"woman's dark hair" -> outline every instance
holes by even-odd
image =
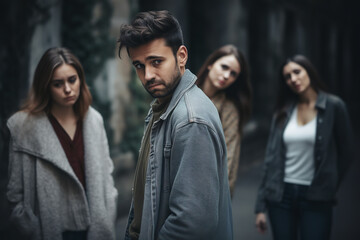
[[[130,24],[126,24],[121,26],[120,31],[120,36],[118,42],[120,43],[118,53],[119,57],[121,58],[120,52],[123,47],[126,47],[128,54],[129,52],[129,48],[134,48],[140,46],[149,42],[155,39],[164,38],[167,46],[171,47],[171,48],[175,57],[177,51],[180,46],[184,44],[182,31],[179,23],[176,18],[167,11],[163,10],[161,11],[154,11],[142,12],[138,13]]]
[[[241,134],[243,127],[250,117],[252,104],[252,90],[250,82],[250,75],[248,65],[243,54],[233,45],[225,45],[214,51],[206,60],[198,72],[196,83],[201,89],[209,73],[208,67],[222,57],[232,55],[236,58],[240,65],[241,71],[234,83],[229,87],[223,90],[225,92],[226,98],[233,102],[238,111],[240,117],[239,122],[239,130]]]
[[[64,64],[71,65],[76,70],[80,80],[80,94],[78,99],[74,105],[74,110],[81,120],[83,119],[92,101],[92,97],[85,80],[85,76],[83,68],[77,57],[68,49],[55,47],[56,48],[51,48],[46,51],[41,58],[35,70],[33,81],[28,97],[21,110],[23,110],[33,114],[39,113],[43,111],[49,113],[51,109],[52,100],[50,90],[50,85],[55,69]]]
[[[304,68],[309,76],[310,82],[311,87],[317,92],[320,90],[325,91],[326,88],[323,82],[322,82],[316,69],[310,61],[305,56],[297,54],[289,58],[287,58],[285,62],[281,65],[279,73],[279,90],[277,96],[277,100],[275,108],[275,111],[277,115],[278,121],[283,119],[285,115],[285,109],[287,105],[292,102],[297,101],[298,95],[292,91],[286,83],[285,78],[283,74],[283,70],[286,65],[291,62],[298,64]]]

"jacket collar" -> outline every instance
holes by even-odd
[[[66,155],[58,138],[46,114],[44,112],[37,115],[31,115],[23,112],[19,112],[12,117],[9,121],[8,126],[11,133],[13,146],[13,150],[23,152],[47,161],[76,178],[75,174],[72,169],[67,159]],[[84,145],[86,145],[89,138],[87,129],[94,127],[88,115],[90,111],[89,110],[85,117],[83,125],[83,133]]]
[[[180,80],[178,85],[175,90],[166,111],[160,117],[161,120],[166,120],[169,115],[172,111],[177,105],[181,98],[185,93],[188,90],[194,85],[197,78],[190,70],[186,69]],[[152,108],[150,108],[148,113],[145,119],[145,122],[149,122],[152,112]],[[157,100],[155,98],[151,103],[150,105],[155,104],[153,103]]]
[[[49,120],[45,113],[41,113],[36,115],[32,115],[22,112],[18,112],[13,118],[14,121],[10,121],[8,125],[11,133],[13,146],[13,150],[16,151],[25,152],[29,154],[39,158],[44,159],[52,163],[58,167],[67,171],[70,171],[69,167],[65,153],[62,148],[61,144]]]
[[[315,105],[316,108],[321,109],[325,109],[326,107],[326,93],[320,90],[319,90],[317,98]],[[291,114],[292,110],[296,107],[297,102],[295,101],[294,101],[286,107],[286,111],[288,115]]]
[[[190,70],[186,69],[180,80],[178,85],[175,90],[171,99],[168,107],[164,114],[160,117],[160,119],[165,120],[177,105],[178,103],[185,93],[187,91],[192,87],[193,87],[197,78]]]
[[[315,107],[321,109],[325,109],[326,107],[326,93],[320,90],[319,91],[318,96],[316,102]]]
[[[322,110],[326,109],[326,93],[320,90],[319,90],[317,98],[315,105],[316,108],[318,109],[322,109]],[[286,116],[285,125],[286,125],[289,119],[294,108],[296,107],[297,103],[296,101],[291,101],[285,108]]]

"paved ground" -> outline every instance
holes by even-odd
[[[234,235],[234,240],[271,240],[271,232],[268,232],[263,235],[257,232],[255,225],[254,203],[255,203],[257,191],[260,179],[261,166],[258,162],[257,164],[250,167],[245,170],[239,172],[239,174],[235,191],[232,201],[233,213]]]

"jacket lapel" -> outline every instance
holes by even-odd
[[[67,173],[74,178],[77,179],[69,163],[59,140],[45,112],[35,116],[21,112],[16,115],[14,121],[18,121],[18,124],[8,124],[12,137],[14,151],[24,152],[51,163],[58,168]]]
[[[90,176],[96,176],[95,172],[99,171],[101,159],[98,159],[101,157],[100,152],[103,151],[103,147],[100,142],[102,138],[102,130],[96,122],[94,118],[92,113],[92,109],[90,108],[84,120],[83,127],[84,150],[85,158],[85,170],[86,184],[90,183],[93,179],[87,177]]]
[[[184,73],[178,85],[175,90],[172,98],[167,109],[164,114],[160,117],[160,119],[165,120],[169,115],[172,111],[177,105],[181,98],[185,93],[187,90],[194,86],[195,80],[196,82],[197,77],[193,74],[187,69]]]

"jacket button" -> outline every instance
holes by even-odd
[[[319,123],[322,123],[323,121],[323,119],[321,118],[319,118]]]
[[[321,141],[322,140],[322,136],[318,136],[318,140]]]

